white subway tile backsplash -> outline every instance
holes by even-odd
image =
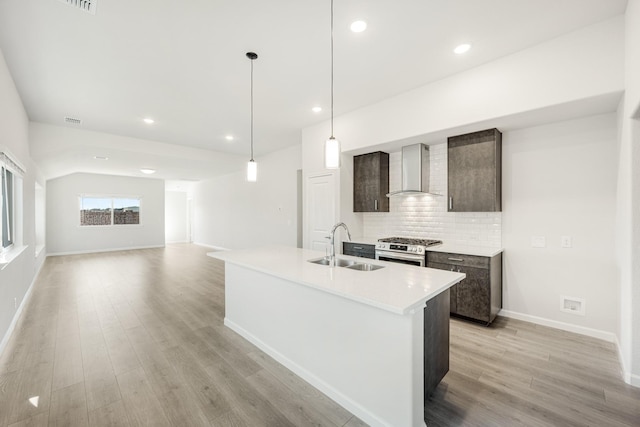
[[[500,212],[478,213],[447,213],[447,143],[430,145],[430,171],[431,191],[443,195],[439,196],[391,197],[390,202],[390,213],[363,213],[364,238],[377,238],[395,236],[439,239],[455,245],[498,248],[502,247],[501,230],[501,222],[502,216]],[[390,165],[389,188],[391,192],[401,190],[401,152],[390,153]]]

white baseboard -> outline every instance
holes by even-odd
[[[526,321],[536,324],[575,333],[607,341],[615,344],[621,369],[621,375],[623,380],[628,384],[636,387],[640,387],[640,376],[631,373],[625,363],[618,338],[616,334],[608,332],[552,320],[506,310],[501,310],[498,314],[505,317]]]
[[[623,356],[622,349],[619,341],[616,336],[615,343],[616,347],[619,361],[621,369],[621,374],[624,382],[635,387],[640,387],[640,376],[631,373],[627,365]]]
[[[146,249],[163,248],[166,246],[164,245],[156,245],[146,246],[132,247],[110,248],[91,250],[77,251],[65,252],[47,253],[47,256],[57,256],[74,255],[78,255],[96,253],[112,252],[133,250]]]
[[[553,320],[502,309],[498,314],[498,315],[519,320],[521,320],[536,324],[579,334],[584,335],[614,343],[618,340],[614,333],[590,328]]]
[[[225,251],[229,251],[230,249],[218,246],[216,246],[199,242],[193,242],[193,244],[217,250]]]
[[[16,311],[12,320],[4,336],[0,342],[0,355],[1,357],[16,326],[24,307],[25,307],[30,297],[35,283],[43,267],[44,263],[40,263],[36,272],[29,287],[25,293],[19,306]]]

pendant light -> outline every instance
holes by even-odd
[[[331,136],[326,140],[324,148],[325,154],[325,168],[330,169],[336,169],[340,168],[340,162],[341,152],[340,141],[335,138],[333,134],[334,128],[334,65],[333,67],[334,57],[333,24],[333,0],[331,0]]]
[[[247,182],[257,182],[257,164],[253,157],[253,61],[258,58],[257,54],[253,52],[247,52],[246,55],[251,61],[251,87],[250,91],[251,105],[251,115],[250,113],[251,121],[250,148],[250,159],[247,165]]]

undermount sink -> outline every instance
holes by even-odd
[[[342,267],[348,267],[353,265],[357,263],[354,261],[339,258],[335,258],[335,266]],[[320,258],[308,260],[308,262],[328,266],[329,264],[329,258],[325,257]]]
[[[345,267],[347,268],[355,270],[364,271],[372,271],[384,268],[384,266],[366,263],[353,263],[355,264]]]
[[[365,263],[360,263],[355,261],[339,258],[335,258],[335,266],[340,267],[344,267],[349,268],[354,270],[365,271],[371,271],[383,268],[383,266]],[[325,257],[320,258],[308,260],[308,262],[320,265],[328,266],[330,263],[329,258]]]

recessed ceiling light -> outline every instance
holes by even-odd
[[[110,158],[103,156],[94,156],[94,159],[99,160],[107,160]]]
[[[234,140],[234,136],[232,135],[226,135],[225,138],[227,141],[232,141]]]
[[[457,46],[453,51],[457,54],[462,54],[467,52],[471,47],[471,45],[466,43],[465,43]]]
[[[312,108],[312,110],[314,113],[318,113],[322,111],[322,108],[318,106],[316,106]]]
[[[154,122],[154,120],[150,118],[144,118],[143,121],[147,124],[153,124]]]
[[[140,171],[145,174],[152,174],[156,172],[154,169],[145,168],[141,168]]]
[[[358,20],[351,23],[350,27],[351,31],[357,33],[365,31],[367,27],[367,23],[366,22],[361,20]]]

